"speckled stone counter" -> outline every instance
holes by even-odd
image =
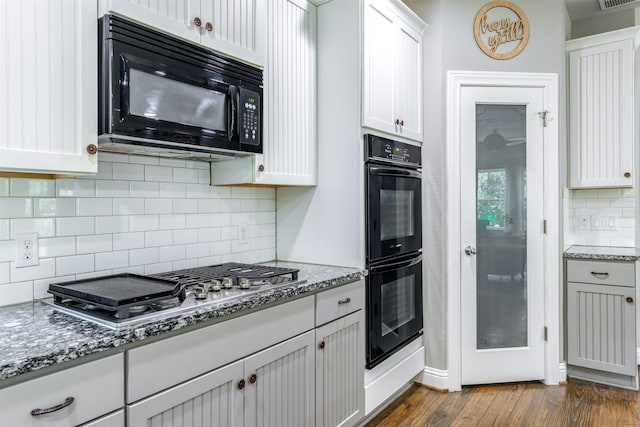
[[[640,251],[638,248],[626,247],[614,247],[592,246],[584,246],[574,245],[564,251],[564,258],[571,259],[603,260],[622,261],[635,261],[640,259]]]
[[[303,295],[311,294],[358,280],[366,275],[365,270],[351,268],[283,262],[267,264],[285,267],[299,269],[299,279],[307,281],[302,284],[296,284],[258,291],[213,305],[204,306],[163,319],[126,328],[116,331],[55,311],[53,307],[37,302],[5,307],[0,307],[0,387],[1,381],[74,359],[112,349],[116,349],[128,344],[204,322],[224,321],[227,316],[235,316],[272,306]]]

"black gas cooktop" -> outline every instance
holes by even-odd
[[[294,269],[262,265],[233,263],[226,263],[216,265],[178,270],[145,276],[128,273],[51,284],[48,291],[54,296],[53,305],[57,310],[116,329],[160,317],[186,311],[203,304],[211,304],[259,290],[298,282],[298,270]]]

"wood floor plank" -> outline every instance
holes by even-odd
[[[463,387],[461,392],[445,393],[414,385],[387,408],[367,424],[367,427],[424,427],[452,426],[541,427],[565,427],[584,426],[603,427],[616,426],[623,427],[640,426],[640,393],[633,391],[577,380],[570,380],[567,385],[549,386],[536,382]]]

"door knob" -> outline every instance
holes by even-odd
[[[476,254],[477,253],[476,248],[470,245],[467,245],[464,249],[466,255],[467,255],[471,256]]]

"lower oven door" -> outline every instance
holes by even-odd
[[[422,302],[422,256],[419,252],[408,256],[396,258],[382,263],[370,265],[367,288],[367,308],[368,330],[366,367],[369,369],[377,365],[396,351],[403,347],[407,342],[420,335],[423,327]]]

